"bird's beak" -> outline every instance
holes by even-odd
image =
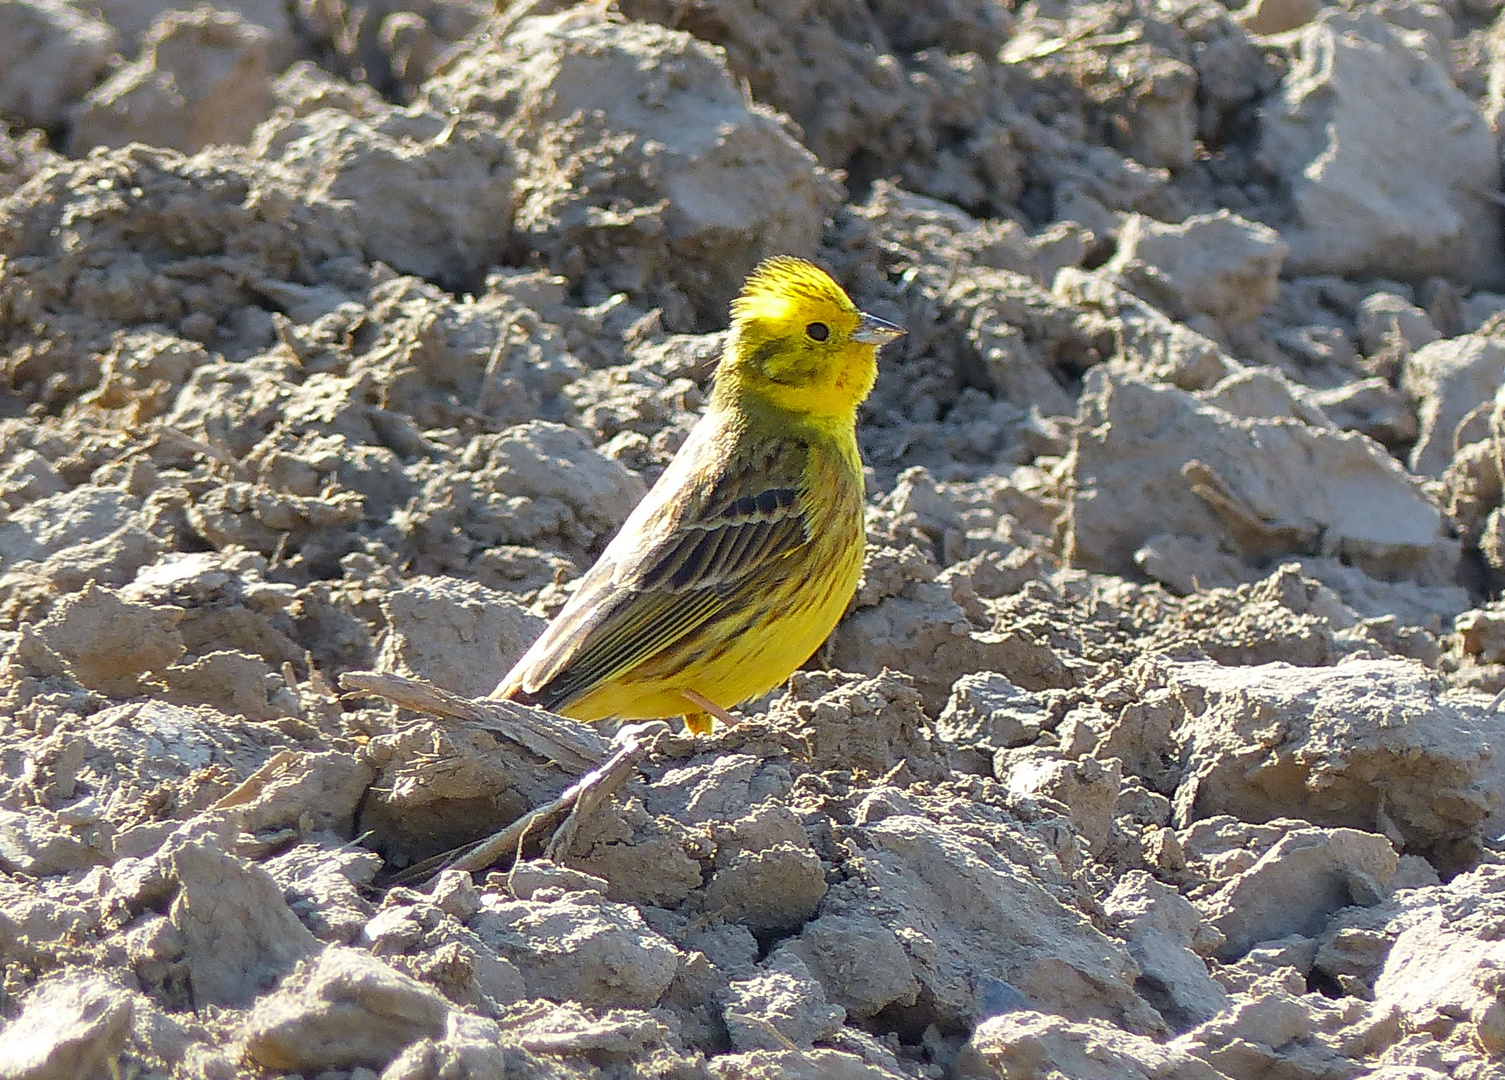
[[[850,340],[865,344],[882,345],[903,335],[907,332],[901,327],[866,313],[862,313],[856,330],[851,333]]]

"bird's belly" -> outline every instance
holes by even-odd
[[[820,647],[839,621],[861,576],[861,550],[841,560],[817,594],[796,605],[772,623],[726,637],[707,648],[680,642],[564,709],[567,714],[583,721],[613,716],[623,719],[666,718],[694,711],[678,691],[693,690],[728,710],[779,685]],[[780,602],[789,602],[781,589],[771,590],[767,601],[776,611]],[[790,583],[799,592],[809,591],[811,582]]]

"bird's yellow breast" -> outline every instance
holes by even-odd
[[[850,448],[828,444],[812,449],[804,498],[811,521],[818,523],[809,545],[785,557],[785,573],[771,582],[758,601],[767,610],[751,616],[745,609],[727,610],[717,619],[751,624],[754,629],[722,636],[710,626],[686,641],[678,642],[619,677],[604,684],[564,710],[569,716],[586,721],[606,718],[641,719],[681,715],[687,708],[681,690],[693,690],[726,709],[775,688],[812,656],[839,623],[861,576],[865,546],[864,498],[861,483],[843,482],[843,474],[858,457],[854,438]]]

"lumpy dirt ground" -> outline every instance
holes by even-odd
[[[1505,281],[1499,127],[1505,112],[1505,19],[1496,0],[1000,2],[996,0],[625,0],[603,4],[234,0],[190,10],[167,0],[15,0],[0,9],[0,606],[0,1077],[4,1080],[485,1080],[489,1078],[1253,1080],[1505,1079],[1505,719],[1488,707],[1505,683]],[[805,671],[707,740],[650,725],[624,774],[521,834],[492,870],[392,886],[392,875],[550,804],[612,751],[611,731],[578,733],[568,754],[494,726],[401,709],[341,678],[375,669],[483,695],[535,635],[671,457],[703,406],[732,295],[758,259],[779,252],[817,259],[867,311],[906,325],[860,418],[870,500],[865,578],[841,626]]]

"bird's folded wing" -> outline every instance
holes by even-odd
[[[514,672],[512,682],[543,707],[559,708],[631,669],[711,620],[718,613],[748,600],[748,592],[763,582],[762,571],[810,541],[809,524],[797,486],[769,486],[769,462],[758,462],[722,478],[668,534],[622,560],[598,562],[540,642],[526,671]]]

